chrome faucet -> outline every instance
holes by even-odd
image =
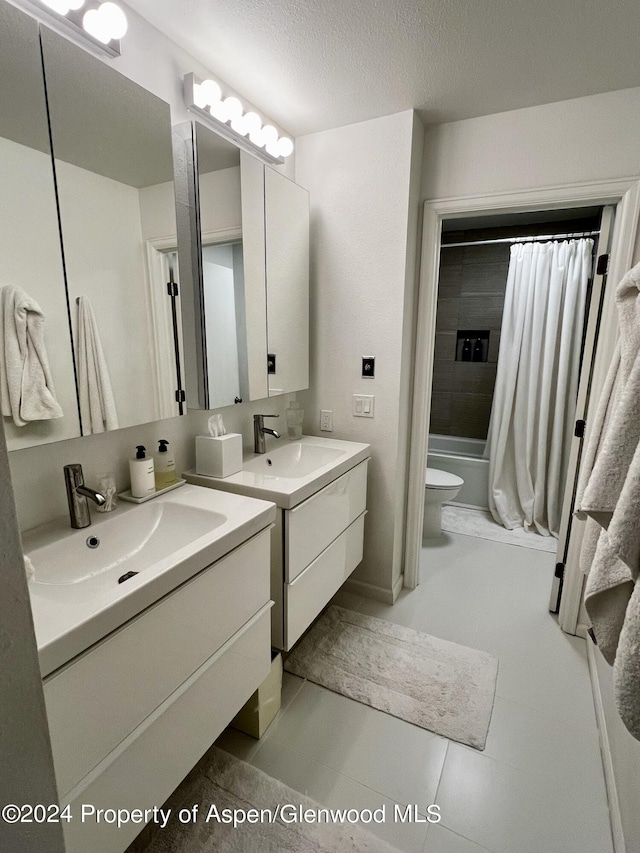
[[[99,506],[105,505],[105,497],[84,484],[83,472],[81,464],[71,464],[64,466],[64,473],[71,527],[78,529],[88,527],[91,523],[91,519],[88,501],[89,498]]]
[[[280,434],[276,431],[264,426],[264,418],[278,418],[280,415],[266,414],[254,414],[254,452],[258,454],[264,454],[266,450],[265,434],[269,434],[279,440]]]

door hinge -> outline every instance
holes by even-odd
[[[596,273],[601,276],[608,274],[609,258],[609,254],[603,254],[598,257],[596,268]]]
[[[178,284],[174,282],[167,282],[167,292],[170,297],[178,296]]]
[[[185,390],[179,389],[175,391],[175,396],[176,402],[180,403],[184,403],[186,400]]]
[[[267,354],[267,370],[268,374],[276,374],[276,354]]]
[[[564,578],[565,568],[565,563],[560,562],[555,565],[555,572],[554,574],[555,578],[562,580]]]
[[[574,436],[579,438],[583,438],[585,434],[586,421],[582,419],[576,421],[575,425]]]

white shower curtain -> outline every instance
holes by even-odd
[[[562,503],[562,492],[573,430],[585,305],[593,245],[593,240],[581,239],[572,241],[516,244],[512,246],[506,291],[496,381],[487,444],[489,459],[489,506],[494,519],[509,529],[520,527],[546,535],[558,535]]]

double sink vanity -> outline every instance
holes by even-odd
[[[60,802],[77,813],[83,802],[102,808],[146,808],[161,805],[268,675],[271,665],[271,648],[290,650],[362,559],[369,445],[305,436],[299,441],[283,441],[263,454],[249,454],[240,473],[219,480],[185,471],[188,484],[141,505],[121,504],[113,513],[93,516],[92,526],[76,531],[57,521],[26,533],[22,542],[35,571],[30,590]],[[139,831],[139,826],[84,825],[74,820],[63,827],[69,852],[123,851]]]

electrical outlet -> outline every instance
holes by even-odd
[[[375,399],[373,395],[365,395],[353,394],[353,405],[352,414],[356,417],[361,417],[374,418],[374,401]]]
[[[333,412],[330,410],[321,410],[320,427],[321,431],[327,431],[331,432],[333,428]]]

